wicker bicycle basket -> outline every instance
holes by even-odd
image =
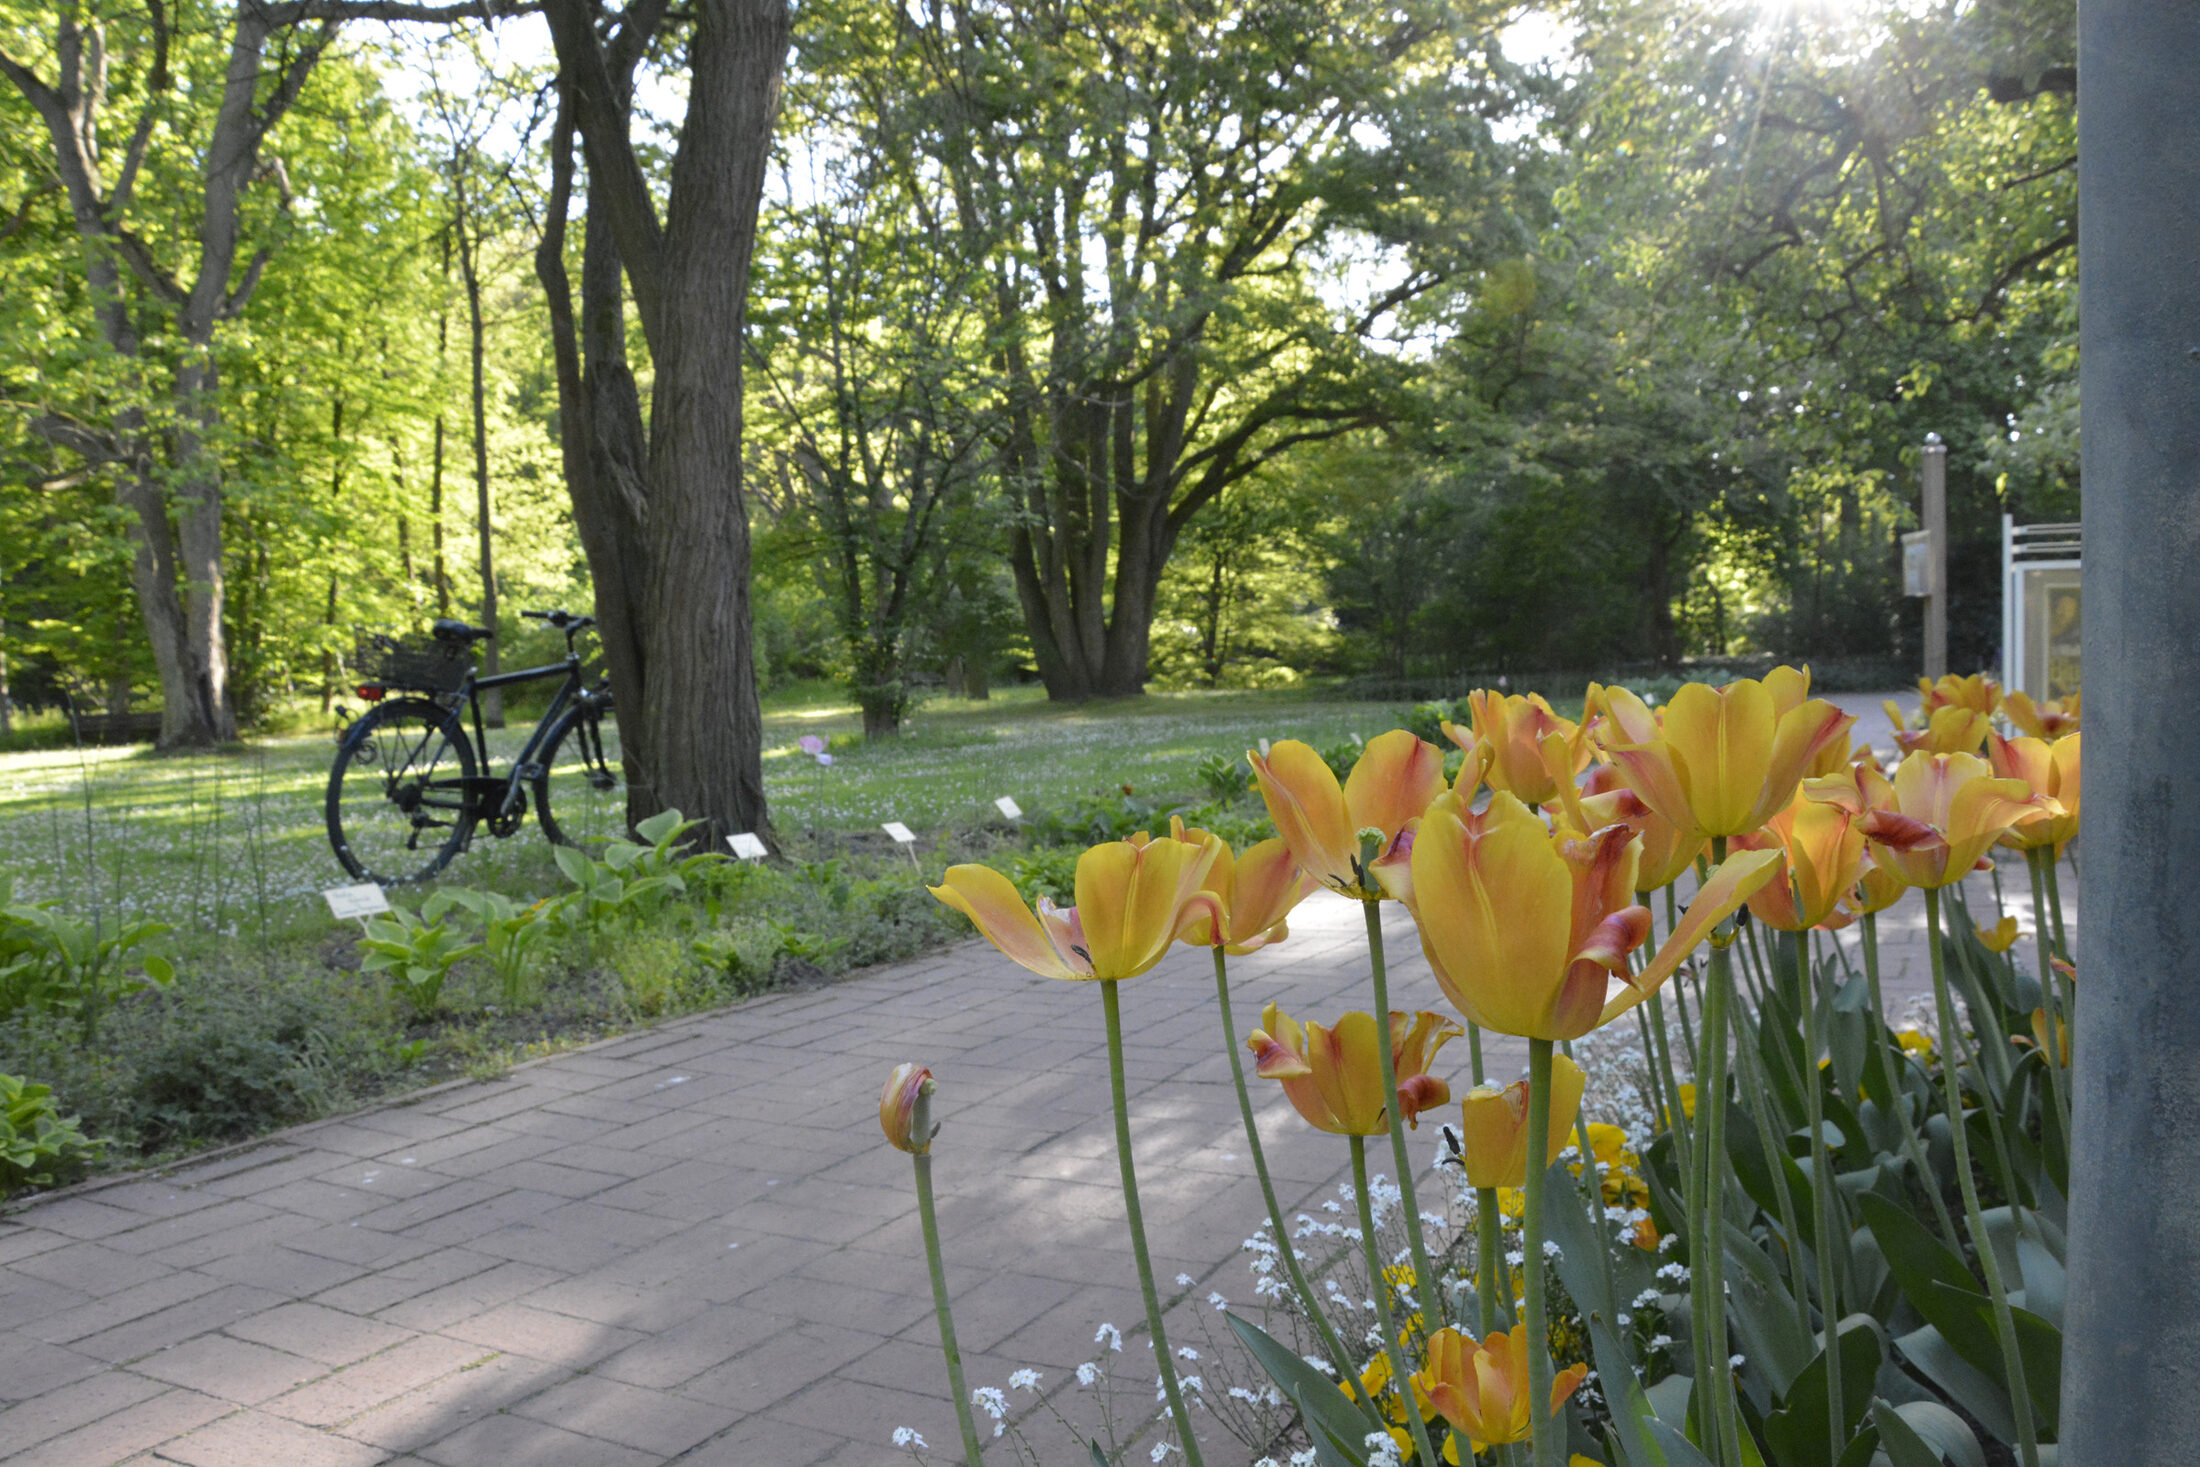
[[[403,639],[374,632],[360,637],[353,662],[359,680],[392,688],[442,694],[456,693],[475,666],[468,647],[432,640]]]

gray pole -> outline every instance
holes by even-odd
[[[2200,682],[2192,675],[2200,658],[2200,470],[2200,5],[2188,0],[2086,0],[2079,6],[2082,469],[2085,499],[2083,663],[2087,776],[2081,910],[2084,916],[2061,1432],[2063,1467],[2116,1467],[2195,1461],[2200,1449],[2200,988]]]
[[[1928,536],[1930,590],[1924,605],[1923,670],[1925,678],[1935,680],[1947,674],[1947,597],[1946,448],[1938,433],[1927,433],[1921,457],[1921,524]]]

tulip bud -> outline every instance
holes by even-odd
[[[1524,1079],[1502,1089],[1479,1085],[1462,1100],[1461,1161],[1470,1185],[1478,1189],[1524,1187],[1530,1151],[1528,1120],[1529,1086]],[[1552,1103],[1543,1166],[1552,1165],[1571,1131],[1585,1091],[1586,1076],[1570,1058],[1556,1054],[1553,1059]]]
[[[913,1155],[926,1154],[938,1127],[930,1124],[928,1099],[937,1087],[928,1068],[904,1062],[893,1071],[883,1088],[879,1109],[880,1122],[885,1136],[893,1146]]]

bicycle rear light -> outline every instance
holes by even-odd
[[[363,700],[372,703],[381,701],[385,695],[385,689],[383,685],[377,684],[362,684],[355,687],[355,691]]]

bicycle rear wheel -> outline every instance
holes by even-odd
[[[542,772],[531,784],[536,816],[547,839],[595,854],[608,842],[627,837],[626,803],[628,794],[618,753],[605,754],[601,715],[591,708],[577,708],[564,715],[546,743],[541,762]]]
[[[405,698],[380,704],[351,726],[340,741],[326,796],[326,828],[339,863],[357,879],[387,885],[422,880],[440,871],[467,842],[474,820],[465,783],[477,773],[474,750],[456,714],[427,699]]]

